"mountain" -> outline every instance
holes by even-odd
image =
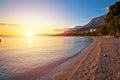
[[[70,33],[77,32],[90,31],[90,29],[96,29],[100,28],[100,27],[105,25],[105,21],[104,20],[106,16],[107,15],[105,15],[98,17],[94,18],[87,24],[83,26],[77,26],[73,28],[71,28],[63,33]]]

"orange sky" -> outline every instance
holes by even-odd
[[[32,32],[34,35],[39,34],[53,34],[60,33],[64,31],[63,29],[53,29],[52,27],[52,29],[48,27],[49,28],[43,27],[37,27],[37,24],[35,27],[34,24],[32,25],[33,24],[29,25],[24,25],[12,24],[0,23],[0,35],[5,35],[18,36],[24,36],[28,33],[26,32]]]
[[[0,22],[0,35],[15,35],[15,36],[19,35],[23,36],[26,35],[27,32],[32,32],[34,35],[39,34],[53,34],[60,33],[64,31],[62,28],[66,26],[60,25],[62,24],[61,20],[54,19],[49,16],[41,15],[43,16],[39,15],[36,15],[32,13],[28,14],[30,12],[27,12],[22,14],[17,14],[11,17],[12,16],[8,16],[4,19],[1,19]],[[56,29],[61,29],[59,30],[54,30]]]

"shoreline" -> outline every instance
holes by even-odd
[[[60,72],[66,68],[66,66],[70,66],[69,65],[73,60],[74,62],[74,58],[75,60],[77,56],[81,54],[81,52],[85,49],[90,45],[91,45],[93,41],[91,43],[80,51],[74,55],[63,59],[52,62],[42,66],[37,67],[31,70],[18,74],[14,77],[10,79],[13,80],[13,79],[16,80],[48,80],[56,74]]]
[[[81,55],[81,53],[93,43],[94,39],[95,38],[91,38],[93,39],[91,43],[87,46],[77,53],[75,55],[71,56],[72,57],[68,59],[61,64],[60,64],[49,72],[37,80],[52,80],[52,78],[56,76],[58,74],[62,72],[60,71],[65,71],[63,70],[67,69],[68,65],[69,67],[70,65],[77,57]],[[88,37],[86,38],[90,38],[92,37]]]
[[[114,39],[116,38],[108,38],[94,37],[94,42],[88,47],[84,50],[82,51],[81,55],[77,55],[79,56],[68,66],[67,67],[66,69],[57,74],[52,78],[50,79],[53,80],[120,80],[120,41],[119,43],[120,39],[120,38]]]
[[[78,55],[77,53],[76,55],[70,56],[70,57],[55,61],[42,66],[40,66],[31,70],[27,71],[17,75],[9,80],[14,80],[12,79],[17,80],[43,80],[43,77],[47,75],[48,73],[48,77],[51,73],[50,72],[57,68],[58,71],[58,67],[62,69],[64,67],[59,67],[59,66],[64,64],[65,65],[69,64],[69,60],[72,59]],[[56,71],[52,73],[58,73]],[[49,80],[49,77],[48,78]]]
[[[91,37],[93,38],[93,42],[90,44],[84,49],[77,54],[73,56],[61,60],[55,61],[57,62],[50,63],[44,66],[33,69],[18,76],[16,76],[13,78],[11,79],[18,80],[120,80],[120,42],[120,38],[109,38],[95,37]]]

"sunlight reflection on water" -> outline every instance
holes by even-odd
[[[41,66],[47,63],[62,59],[74,55],[81,50],[87,46],[91,41],[92,40],[87,38],[73,37],[4,37],[3,36],[2,41],[0,44],[1,45],[0,48],[0,80],[4,78],[7,79],[18,73],[23,73],[21,72],[27,71],[31,69],[35,68],[39,66]]]
[[[32,47],[32,39],[31,38],[33,37],[29,36],[28,39],[29,47]]]

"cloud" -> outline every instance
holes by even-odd
[[[109,11],[109,7],[104,7],[106,8],[102,8],[102,10]]]
[[[61,29],[54,29],[54,31],[59,32],[67,31],[69,28],[65,28]]]
[[[86,21],[86,18],[82,18],[81,21]]]
[[[17,24],[10,24],[4,23],[0,23],[0,26],[21,26]]]

